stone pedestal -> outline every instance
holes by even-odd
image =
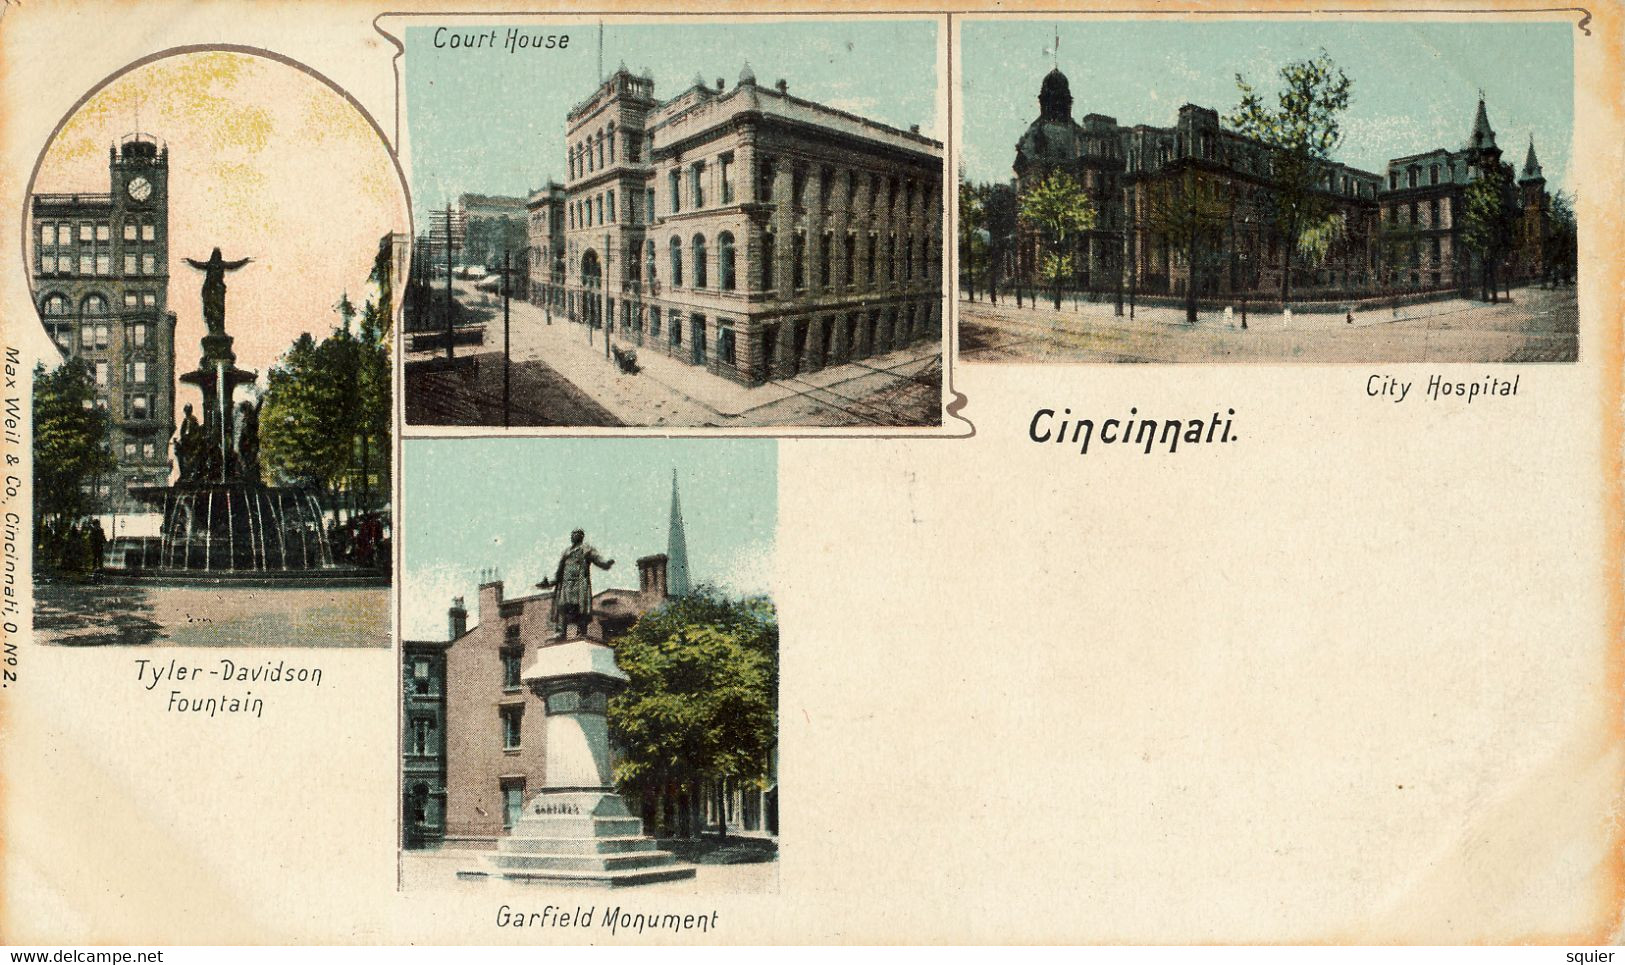
[[[586,638],[556,639],[541,647],[522,679],[545,704],[545,787],[525,804],[523,812],[494,854],[483,856],[484,866],[457,872],[460,877],[486,877],[590,886],[612,887],[694,877],[694,866],[677,864],[672,853],[657,850],[653,839],[642,834],[642,822],[614,790],[606,717],[608,698],[627,683],[610,647]]]

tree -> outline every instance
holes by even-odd
[[[33,508],[36,521],[36,565],[45,570],[61,572],[87,572],[95,566],[94,556],[87,552],[90,532],[80,524],[95,511],[94,489],[99,475],[111,470],[115,462],[108,446],[109,418],[105,411],[95,405],[96,389],[89,366],[80,358],[69,358],[48,374],[42,363],[34,368]]]
[[[1073,176],[1060,171],[1053,171],[1020,198],[1020,215],[1037,230],[1046,253],[1041,263],[1041,274],[1051,283],[1054,307],[1058,310],[1061,304],[1061,282],[1071,273],[1073,266],[1071,247],[1078,235],[1091,229],[1097,221],[1097,211],[1083,188]]]
[[[986,239],[986,212],[981,191],[962,178],[959,184],[958,228],[961,277],[970,300],[975,301],[976,264],[986,255],[988,245]]]
[[[1559,191],[1551,197],[1548,214],[1548,233],[1545,244],[1548,276],[1554,286],[1573,283],[1577,254],[1577,223],[1574,208],[1574,197],[1566,191]]]
[[[1189,270],[1189,278],[1186,288],[1186,305],[1187,323],[1197,322],[1198,265],[1203,258],[1221,249],[1224,228],[1229,222],[1234,205],[1225,186],[1188,167],[1178,178],[1157,181],[1147,190],[1148,220],[1152,229],[1163,236],[1175,249],[1183,253]]]
[[[1514,239],[1515,190],[1510,167],[1491,162],[1464,190],[1460,232],[1461,243],[1479,260],[1481,299],[1493,303],[1499,302],[1497,268],[1510,249]]]
[[[263,464],[279,481],[316,488],[330,498],[340,476],[349,463],[355,417],[352,373],[343,356],[348,350],[339,342],[351,340],[338,333],[318,344],[308,333],[302,334],[268,374],[260,426]]]
[[[1018,219],[1018,207],[1013,189],[1008,185],[993,185],[988,189],[984,209],[989,237],[988,270],[988,280],[987,287],[990,303],[997,303],[997,290],[1004,265],[1017,231]]]
[[[732,601],[711,586],[702,586],[642,617],[616,644],[617,662],[629,677],[628,686],[608,703],[609,730],[622,753],[615,770],[618,785],[627,793],[640,794],[648,811],[664,798],[681,800],[686,829],[696,834],[702,789],[714,782],[765,784],[777,733],[778,667],[778,628],[775,608],[765,596]]]
[[[1329,200],[1324,191],[1330,154],[1342,141],[1339,116],[1348,106],[1352,83],[1323,49],[1317,57],[1283,66],[1279,72],[1283,84],[1273,108],[1265,106],[1264,100],[1240,74],[1235,75],[1242,101],[1225,121],[1239,133],[1263,143],[1270,150],[1270,175],[1275,211],[1275,227],[1282,244],[1282,302],[1288,301],[1293,258],[1305,230],[1322,221],[1329,213]]]

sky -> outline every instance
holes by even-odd
[[[610,572],[594,571],[594,592],[610,587],[637,588],[637,558],[666,551],[673,469],[678,477],[692,583],[713,583],[736,596],[771,592],[777,517],[777,443],[770,439],[661,439],[599,438],[408,439],[403,441],[403,485],[406,492],[402,631],[406,639],[445,640],[448,608],[455,595],[467,598],[471,621],[477,621],[475,601],[482,570],[495,568],[509,598],[535,593],[535,583],[551,577],[573,529],[581,528],[602,557],[616,561]]]
[[[333,307],[347,290],[358,306],[363,300],[380,236],[391,230],[407,231],[404,191],[383,142],[361,114],[327,85],[300,70],[266,58],[231,52],[200,52],[160,59],[117,78],[82,105],[48,145],[32,191],[108,193],[108,147],[138,127],[169,147],[169,307],[178,317],[175,338],[177,376],[196,366],[206,328],[201,312],[202,273],[184,264],[183,258],[206,260],[216,245],[227,260],[250,256],[254,262],[227,275],[226,330],[233,338],[239,367],[259,372],[261,389],[268,369],[303,331],[322,337],[340,322]],[[176,392],[176,408],[200,401],[194,388],[181,384]],[[30,224],[30,246],[38,235]]]
[[[1343,118],[1344,142],[1334,157],[1357,168],[1384,173],[1388,159],[1442,147],[1459,150],[1471,130],[1479,88],[1484,90],[1488,115],[1505,158],[1521,170],[1531,133],[1551,191],[1572,187],[1568,179],[1573,123],[1573,23],[1364,23],[1356,21],[1060,21],[1022,18],[997,21],[967,20],[962,23],[963,166],[971,181],[1009,181],[1016,142],[1038,113],[1037,97],[1042,78],[1056,63],[1053,51],[1059,26],[1059,66],[1069,79],[1075,119],[1093,112],[1115,117],[1120,124],[1174,125],[1180,105],[1189,102],[1227,113],[1240,102],[1234,75],[1240,73],[1273,104],[1281,65],[1311,57],[1323,48],[1352,80],[1351,103]]]
[[[435,27],[413,27],[406,30],[405,78],[408,150],[414,205],[420,216],[466,192],[523,197],[550,179],[565,180],[565,115],[597,89],[597,24],[528,18],[514,22],[528,33],[570,35],[566,50],[491,51],[435,48]],[[872,18],[865,21],[798,20],[790,22],[605,21],[603,62],[606,75],[623,63],[633,72],[651,71],[657,100],[667,100],[690,88],[697,74],[712,86],[720,77],[731,90],[747,61],[764,88],[784,78],[792,94],[905,130],[918,123],[922,133],[942,141],[946,127],[938,113],[938,23],[934,20]],[[490,30],[488,22],[458,32]]]

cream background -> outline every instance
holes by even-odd
[[[1367,399],[1366,376],[1482,378],[1476,366],[954,366],[977,435],[969,440],[791,440],[780,444],[781,524],[776,584],[783,634],[782,854],[778,895],[645,899],[619,892],[609,902],[720,913],[720,941],[915,940],[1598,942],[1614,936],[1621,906],[1617,806],[1621,781],[1619,623],[1619,276],[1600,255],[1619,249],[1619,63],[1620,9],[1602,6],[1576,40],[1581,244],[1581,363],[1523,367],[1519,398],[1470,406]],[[0,693],[4,787],[4,937],[11,942],[536,942],[551,933],[495,929],[498,904],[542,905],[573,894],[532,889],[449,895],[395,892],[397,668],[390,652],[294,652],[325,669],[322,689],[275,694],[264,720],[200,723],[162,713],[162,693],[137,686],[133,660],[172,652],[24,646],[15,683]],[[9,7],[0,23],[5,98],[0,165],[0,241],[16,239],[26,176],[52,127],[82,93],[120,65],[164,46],[216,40],[272,47],[335,79],[392,131],[392,49],[370,30],[367,5],[193,7]],[[1024,430],[1036,406],[1190,418],[1233,407],[1239,442],[1163,456],[1029,444]],[[43,345],[17,254],[0,276],[7,335]]]

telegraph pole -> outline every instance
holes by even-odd
[[[503,305],[504,327],[503,357],[504,361],[503,376],[503,425],[505,429],[510,427],[510,303],[510,292],[511,252],[505,249],[503,276]]]

